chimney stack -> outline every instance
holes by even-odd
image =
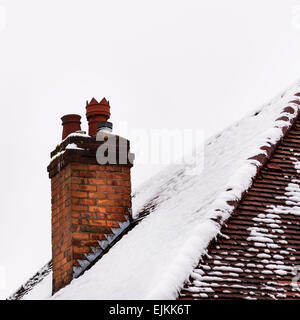
[[[103,253],[130,224],[131,220],[131,179],[130,172],[133,156],[129,151],[130,145],[129,141],[111,133],[107,133],[106,129],[112,129],[112,124],[107,121],[110,115],[110,108],[109,103],[104,97],[99,104],[94,98],[86,105],[86,113],[89,124],[89,135],[81,133],[74,135],[69,134],[80,130],[80,115],[67,115],[62,117],[63,125],[63,140],[51,154],[51,161],[47,169],[51,180],[52,228],[53,294],[82,274],[91,263],[100,258]],[[98,148],[106,144],[107,139],[106,135],[113,137],[116,142],[114,150],[110,147],[117,161],[99,164],[96,156]],[[97,141],[96,137],[98,125],[103,139]]]

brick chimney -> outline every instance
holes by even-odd
[[[62,117],[63,123],[63,140],[51,154],[51,161],[47,169],[51,180],[52,218],[53,293],[71,282],[73,278],[80,276],[95,260],[99,259],[103,253],[129,225],[131,220],[131,181],[130,170],[132,166],[133,156],[129,151],[130,145],[128,140],[108,132],[102,128],[112,128],[112,124],[106,121],[110,118],[110,108],[109,103],[104,97],[99,104],[94,98],[86,106],[86,114],[89,125],[89,135],[84,134],[80,129],[80,115],[69,115]],[[113,152],[116,160],[112,163],[99,159],[98,148],[107,149],[105,153]],[[100,130],[97,136],[97,126]],[[109,146],[105,148],[109,140]]]

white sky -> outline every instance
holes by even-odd
[[[203,129],[207,138],[258,107],[298,79],[300,75],[300,1],[278,0],[251,1],[157,0],[146,1],[52,0],[45,1],[31,0],[0,0],[0,98],[2,130],[0,168],[1,172],[0,235],[0,281],[6,269],[6,286],[0,285],[0,298],[4,298],[51,258],[50,207],[50,182],[48,178],[46,168],[49,163],[49,153],[59,143],[61,136],[61,116],[68,113],[77,113],[83,116],[83,129],[87,128],[84,115],[86,99],[107,97],[111,104],[111,120],[117,128],[120,121],[127,121],[129,130],[158,128]],[[137,185],[157,171],[161,166],[139,165],[132,170],[133,184]]]

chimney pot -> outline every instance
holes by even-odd
[[[62,138],[63,140],[70,134],[77,131],[81,131],[81,116],[76,114],[69,114],[65,115],[61,118],[62,122],[63,129]]]
[[[107,101],[104,97],[99,103],[95,98],[91,98],[93,99],[86,105],[86,116],[88,121],[89,127],[89,135],[92,136],[96,136],[97,132],[98,123],[101,122],[107,122],[107,121],[110,117],[110,108],[109,101]]]
[[[98,122],[97,129],[97,131],[104,131],[111,132],[113,127],[113,124],[110,122],[106,122],[100,121],[102,122]]]

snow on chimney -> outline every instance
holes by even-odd
[[[130,172],[133,156],[129,151],[130,145],[129,141],[103,129],[112,129],[112,124],[108,121],[110,114],[110,108],[109,103],[104,97],[99,104],[94,97],[86,107],[86,114],[89,125],[89,135],[80,132],[80,115],[67,115],[62,117],[63,125],[63,140],[51,154],[51,161],[47,169],[51,180],[52,218],[53,294],[79,276],[96,260],[100,258],[103,253],[129,225],[131,220],[131,177]],[[103,147],[108,139],[105,135],[113,137],[116,142],[113,153],[117,161],[110,163],[99,162],[96,157],[98,148]],[[96,140],[97,126],[103,139]],[[109,150],[113,150],[110,143]],[[123,149],[118,150],[121,144]]]

